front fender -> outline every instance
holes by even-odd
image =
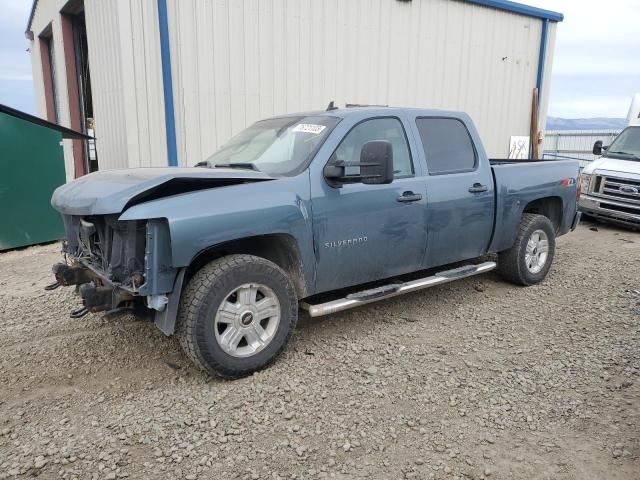
[[[171,248],[171,263],[174,268],[187,267],[200,252],[213,246],[226,242],[259,235],[276,234],[288,234],[296,240],[300,251],[308,291],[312,290],[314,275],[314,264],[309,192],[308,171],[298,176],[266,182],[228,186],[176,195],[136,205],[128,209],[120,216],[120,220],[134,220],[158,218],[166,218],[169,227]]]

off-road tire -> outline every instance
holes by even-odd
[[[536,214],[525,213],[522,218],[514,244],[510,249],[503,251],[498,254],[498,264],[497,271],[501,277],[508,281],[519,285],[528,286],[536,284],[544,280],[552,264],[555,252],[555,230],[552,224],[548,218],[542,215]],[[533,273],[528,269],[525,261],[525,257],[527,244],[532,234],[538,230],[543,230],[547,235],[549,246],[547,258],[541,272]]]
[[[295,328],[298,314],[298,299],[291,281],[286,273],[277,265],[265,259],[250,255],[229,255],[208,263],[195,273],[186,286],[182,293],[177,321],[177,335],[182,348],[195,365],[213,375],[226,378],[236,378],[248,375],[269,365],[285,348]],[[214,328],[214,319],[218,308],[229,292],[241,284],[256,282],[267,286],[276,294],[281,307],[280,320],[275,335],[269,344],[262,350],[249,357],[240,358],[232,356],[223,351],[215,337]]]

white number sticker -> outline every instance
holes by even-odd
[[[327,127],[323,125],[309,124],[298,124],[295,128],[294,126],[293,132],[310,133],[315,134],[319,134]]]

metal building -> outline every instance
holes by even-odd
[[[540,89],[538,127],[545,123],[556,28],[563,15],[503,0],[35,0],[26,32],[30,42],[38,112],[42,116],[75,129],[95,128],[96,148],[78,143],[64,145],[68,179],[93,169],[169,165],[192,165],[208,156],[235,133],[256,120],[281,113],[322,109],[330,102],[440,108],[466,110],[476,122],[491,156],[507,156],[511,136],[530,135],[533,88]]]

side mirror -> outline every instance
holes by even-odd
[[[600,140],[599,140],[594,143],[592,153],[595,155],[602,155],[603,146],[603,142]]]
[[[360,159],[362,183],[367,184],[387,184],[392,183],[394,177],[393,164],[393,150],[390,141],[377,140],[366,143],[362,146]]]
[[[345,183],[382,184],[387,184],[392,183],[394,177],[393,166],[393,150],[390,142],[382,140],[378,140],[368,142],[362,146],[359,162],[347,162],[340,160],[333,161],[327,164],[324,169],[324,176],[332,186],[338,186]],[[361,172],[357,175],[346,175],[346,167],[359,167]]]

